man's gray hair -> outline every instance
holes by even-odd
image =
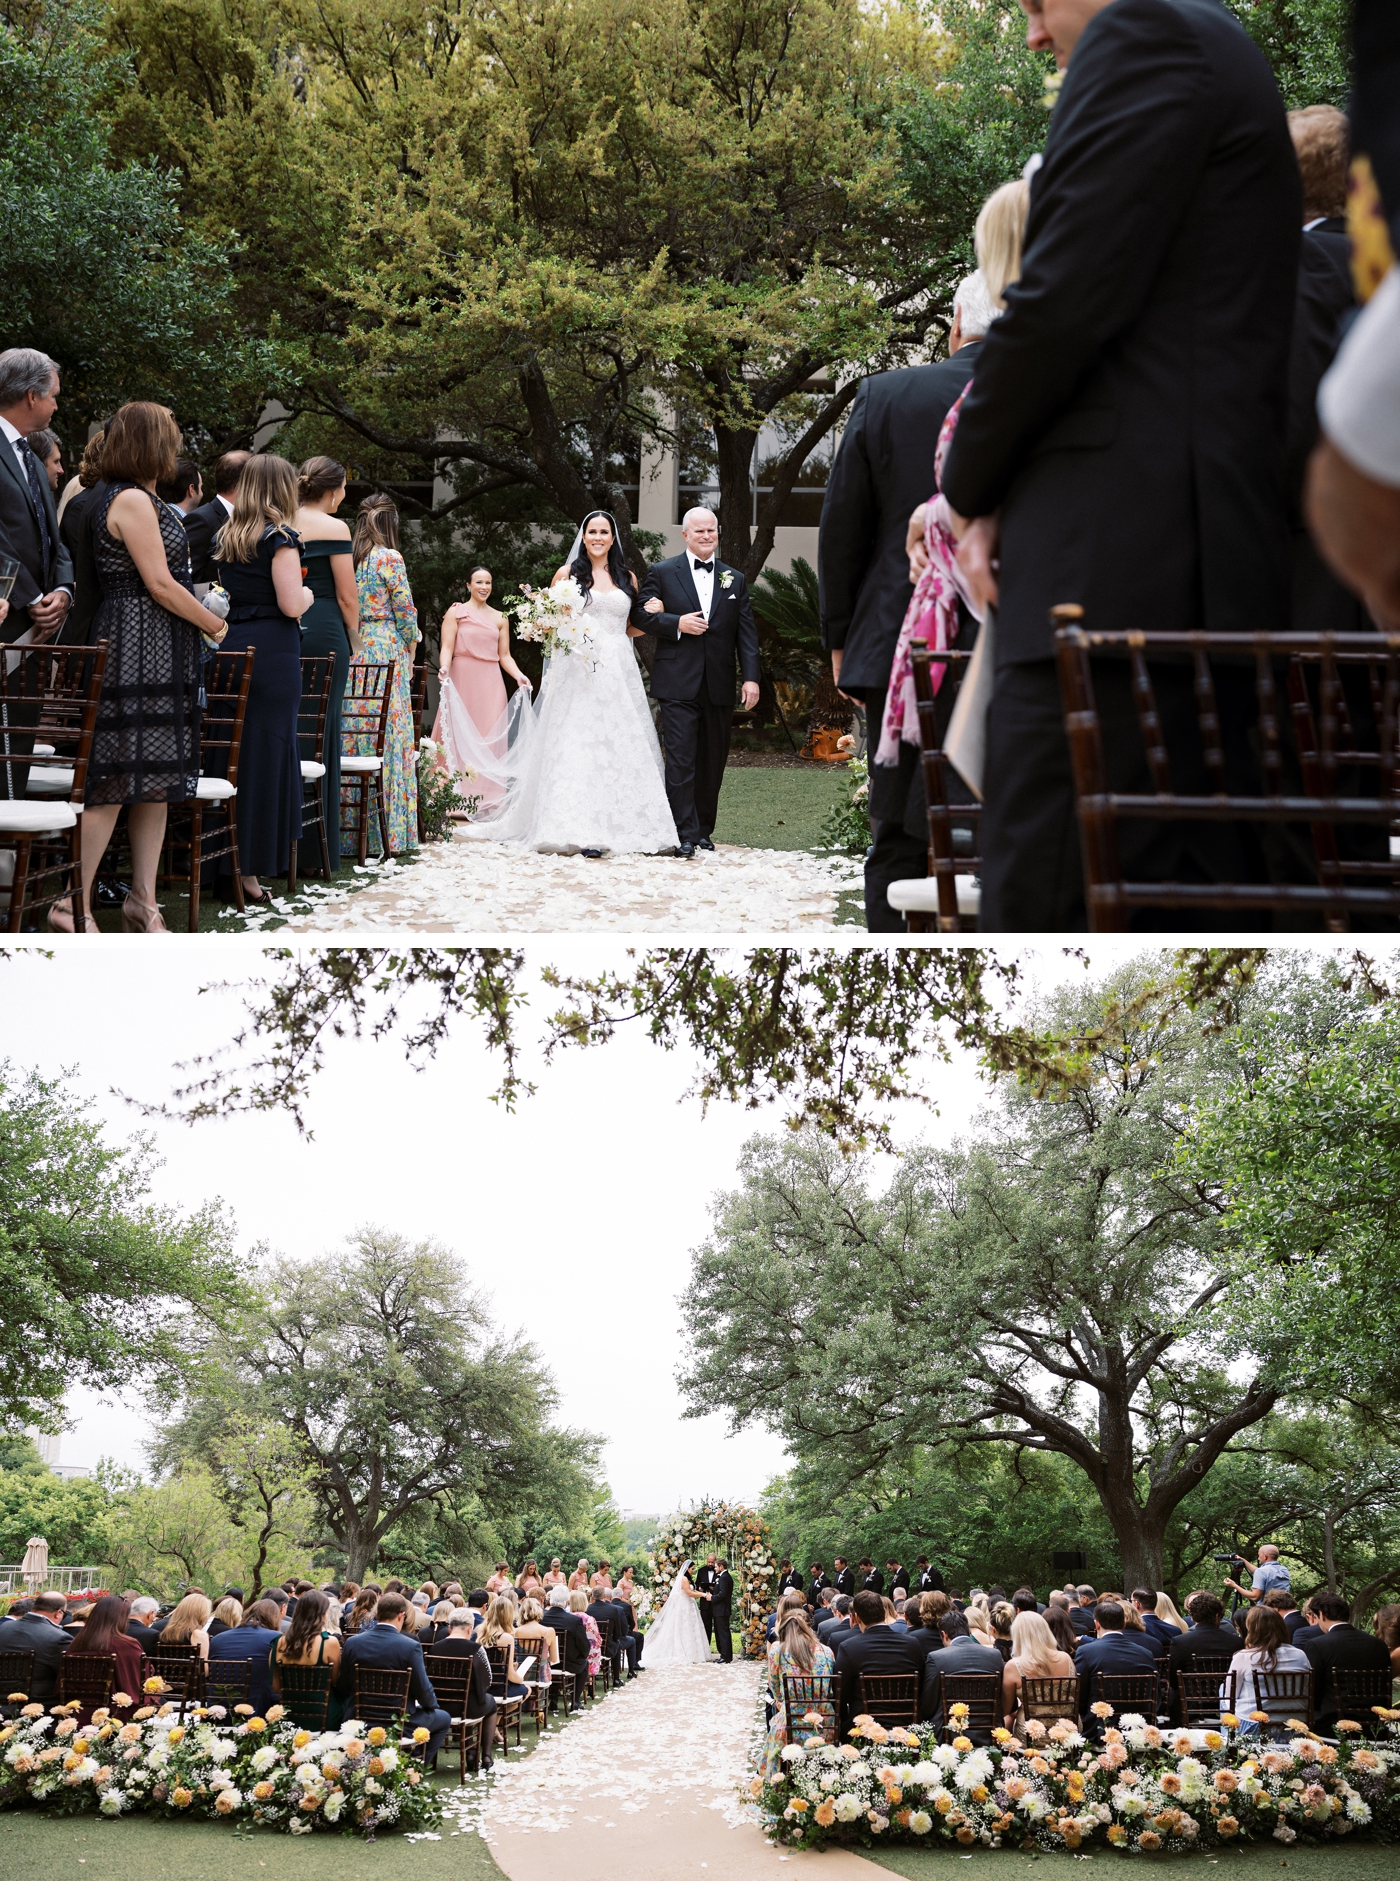
[[[980,268],[961,282],[954,296],[954,310],[961,313],[961,336],[964,341],[983,337],[1001,311],[993,301]]]
[[[449,1630],[460,1630],[473,1625],[472,1609],[465,1607],[452,1609],[448,1622]]]
[[[682,530],[689,527],[693,518],[704,516],[709,518],[717,524],[718,519],[714,511],[705,506],[693,506],[684,513],[681,523]]]
[[[129,1612],[131,1617],[138,1617],[146,1613],[158,1612],[159,1604],[155,1598],[148,1596],[141,1596],[132,1602]]]
[[[41,396],[48,393],[60,370],[58,363],[44,353],[32,348],[10,348],[0,353],[0,410],[15,405],[30,392]]]
[[[550,1605],[557,1608],[569,1606],[570,1590],[564,1585],[556,1584],[550,1591]]]

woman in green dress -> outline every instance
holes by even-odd
[[[296,527],[301,539],[305,582],[316,599],[302,619],[302,657],[334,657],[323,756],[326,774],[320,785],[332,874],[340,868],[340,778],[342,702],[351,655],[359,653],[358,605],[350,528],[335,515],[346,496],[346,469],[327,456],[315,456],[301,464],[298,475],[299,499]],[[302,759],[314,759],[309,739],[302,736]],[[316,706],[307,698],[302,709],[309,716]]]

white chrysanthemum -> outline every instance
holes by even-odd
[[[1124,1731],[1145,1729],[1147,1721],[1141,1714],[1129,1713],[1123,1713],[1119,1720],[1119,1727]]]
[[[929,1832],[933,1825],[932,1818],[926,1811],[916,1811],[911,1813],[908,1826],[913,1834],[923,1835]]]
[[[907,1783],[922,1786],[935,1785],[940,1782],[942,1774],[940,1766],[925,1759],[921,1759],[909,1771],[906,1779]]]
[[[788,1763],[797,1763],[804,1760],[806,1752],[803,1746],[796,1744],[787,1744],[781,1752],[781,1760]]]
[[[1363,1825],[1370,1822],[1372,1815],[1371,1807],[1358,1795],[1354,1794],[1347,1799],[1345,1806],[1345,1812],[1348,1818],[1354,1822]]]
[[[945,1771],[951,1770],[959,1761],[960,1753],[950,1744],[944,1744],[937,1747],[933,1753],[933,1760]]]
[[[836,1799],[835,1809],[838,1822],[847,1823],[855,1821],[861,1812],[861,1806],[857,1796],[845,1792]]]
[[[869,1777],[872,1773],[870,1764],[864,1761],[858,1756],[855,1761],[851,1762],[848,1768],[847,1775],[854,1778]]]
[[[260,1774],[273,1766],[279,1759],[279,1753],[272,1745],[264,1745],[254,1752],[251,1761],[252,1768]]]
[[[119,1816],[126,1805],[127,1799],[124,1791],[109,1786],[104,1791],[99,1804],[99,1812],[109,1817]]]
[[[378,1753],[386,1772],[394,1770],[398,1763],[398,1751],[392,1747],[386,1745]]]

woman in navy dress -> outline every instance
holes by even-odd
[[[323,794],[326,837],[332,875],[340,868],[341,781],[340,776],[342,703],[352,654],[359,653],[358,621],[359,605],[349,526],[335,514],[346,497],[346,467],[327,456],[316,456],[301,464],[298,476],[300,504],[296,520],[307,584],[316,600],[302,620],[302,655],[307,658],[330,656],[334,662],[324,745],[325,779],[309,788]],[[314,760],[310,737],[302,736],[302,758]],[[303,703],[309,716],[317,702],[308,696]],[[298,872],[308,876],[313,870],[302,866]]]
[[[297,472],[287,460],[272,454],[254,454],[245,465],[237,487],[233,514],[220,530],[215,543],[216,578],[230,596],[226,650],[256,649],[238,766],[237,821],[240,868],[245,899],[256,904],[269,900],[257,878],[288,873],[291,847],[300,835],[303,805],[297,718],[301,699],[301,618],[315,599],[303,583],[300,539],[293,525],[298,505]]]

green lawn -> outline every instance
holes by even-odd
[[[914,1881],[954,1881],[955,1876],[968,1873],[970,1859],[990,1881],[999,1875],[1025,1876],[1031,1868],[1062,1868],[1090,1859],[1132,1863],[1134,1874],[1169,1866],[1174,1873],[1203,1875],[1209,1865],[1248,1881],[1267,1875],[1280,1881],[1395,1881],[1400,1872],[1400,1850],[1377,1843],[1350,1842],[1287,1848],[1271,1841],[1262,1845],[1228,1850],[1141,1857],[1119,1855],[1104,1845],[1080,1853],[980,1850],[969,1856],[957,1850],[897,1848],[859,1851],[872,1863]]]
[[[842,794],[846,777],[844,766],[809,764],[800,768],[732,766],[726,770],[719,805],[719,820],[714,833],[715,842],[785,850],[815,850],[824,846],[820,825],[828,809]]]

